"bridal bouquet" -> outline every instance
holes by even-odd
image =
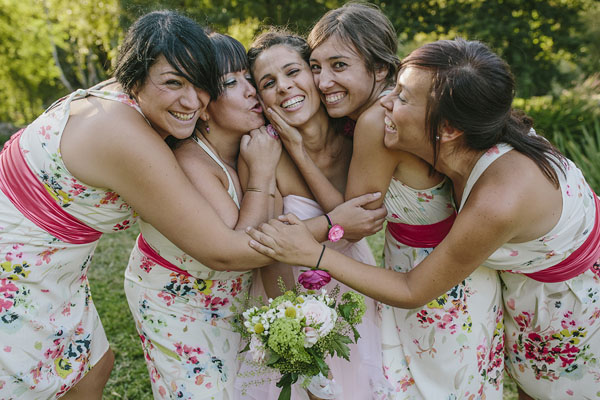
[[[366,309],[364,297],[356,292],[345,292],[338,303],[339,286],[328,295],[324,289],[318,292],[310,290],[300,292],[298,284],[296,289],[268,301],[268,305],[251,307],[242,313],[242,326],[241,333],[248,343],[244,351],[248,350],[254,362],[265,365],[280,372],[282,377],[277,383],[277,387],[282,388],[278,399],[283,400],[291,399],[291,387],[299,378],[303,378],[303,386],[307,387],[312,377],[320,374],[327,377],[330,370],[324,359],[329,355],[349,359],[349,343],[358,341],[359,335],[356,327],[361,321]]]

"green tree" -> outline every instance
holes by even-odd
[[[0,0],[0,81],[4,83],[0,87],[0,95],[4,99],[0,111],[0,121],[9,121],[19,125],[29,122],[54,100],[76,88],[90,86],[106,78],[123,32],[119,25],[120,10],[118,0],[82,0],[75,2],[68,0]]]
[[[108,77],[124,30],[137,18],[148,11],[165,8],[177,10],[218,31],[228,33],[249,45],[253,36],[265,26],[272,25],[286,26],[304,35],[326,11],[343,5],[345,0],[309,0],[287,3],[274,0],[95,0],[0,0],[0,94],[3,100],[0,104],[0,121],[21,125],[31,120],[55,99],[78,87],[87,87]],[[548,94],[556,87],[570,87],[572,80],[597,71],[600,64],[600,52],[597,20],[600,13],[598,1],[589,0],[373,0],[392,21],[403,44],[401,56],[418,44],[439,38],[451,38],[457,35],[486,42],[509,62],[518,80],[519,97]]]
[[[439,37],[451,37],[459,35],[468,39],[476,39],[487,43],[510,64],[518,82],[519,96],[526,97],[548,93],[555,83],[572,79],[576,70],[573,65],[584,53],[585,46],[581,36],[582,30],[581,15],[593,7],[594,2],[590,0],[437,0],[420,1],[414,0],[393,2],[375,1],[391,19],[401,37],[407,40],[411,40],[420,33],[427,33],[427,39]]]

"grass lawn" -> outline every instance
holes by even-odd
[[[147,371],[143,358],[143,353],[128,306],[123,289],[123,271],[127,264],[130,250],[138,233],[136,226],[128,232],[104,235],[100,241],[90,269],[89,277],[94,301],[99,313],[107,335],[115,355],[115,364],[109,381],[104,391],[103,399],[151,399],[152,395]],[[381,232],[369,238],[369,243],[380,266],[383,244],[383,234]],[[517,400],[516,385],[506,376],[505,383],[504,400]]]

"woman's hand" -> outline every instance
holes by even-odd
[[[381,193],[370,193],[359,196],[342,203],[330,212],[328,214],[333,224],[338,224],[342,226],[344,230],[344,234],[343,238],[350,241],[357,241],[367,236],[373,235],[382,229],[387,214],[387,210],[383,204],[379,208],[372,210],[363,209],[363,206],[377,200],[381,197]]]
[[[290,155],[294,156],[296,152],[302,152],[304,149],[302,136],[298,130],[287,123],[276,110],[262,106],[265,110],[269,120],[278,133],[283,143]]]
[[[240,145],[240,155],[248,166],[251,175],[256,174],[274,174],[275,169],[280,158],[282,148],[280,140],[267,132],[267,127],[263,126],[249,132],[249,134],[243,136]]]
[[[290,265],[303,265],[309,267],[314,267],[318,260],[323,246],[317,242],[306,227],[304,223],[293,214],[281,215],[278,219],[273,219],[266,223],[261,224],[258,228],[247,228],[246,232],[254,239],[249,242],[250,247],[265,255]]]

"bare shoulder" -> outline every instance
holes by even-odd
[[[163,140],[138,111],[129,106],[119,102],[91,97],[79,100],[73,102],[69,119],[65,127],[61,141],[60,148],[65,164],[71,173],[79,179],[91,185],[102,187],[110,187],[110,171],[115,169],[124,170],[140,161],[144,160],[148,162],[170,152]]]
[[[216,177],[223,187],[228,188],[229,182],[227,176],[223,170],[208,153],[201,148],[194,139],[189,138],[182,141],[173,151],[177,161],[186,175],[194,184],[198,188],[207,183],[207,178]]]
[[[549,231],[558,221],[562,207],[562,193],[544,175],[534,161],[518,151],[510,151],[495,161],[489,166],[476,183],[465,205],[473,210],[507,229],[511,229],[514,233],[509,241],[518,242],[536,239]]]
[[[360,115],[356,123],[355,134],[356,131],[363,132],[367,132],[371,135],[375,135],[377,137],[383,138],[384,134],[384,115],[385,109],[377,102],[372,105]]]
[[[433,170],[430,165],[420,158],[408,152],[397,150],[391,150],[385,147],[383,139],[385,126],[384,120],[385,114],[384,108],[377,102],[361,114],[356,126],[354,140],[356,141],[354,149],[369,155],[370,163],[374,162],[374,154],[378,159],[378,163],[395,164],[394,177],[409,186],[415,189],[426,189],[434,186],[443,180],[443,176]]]

